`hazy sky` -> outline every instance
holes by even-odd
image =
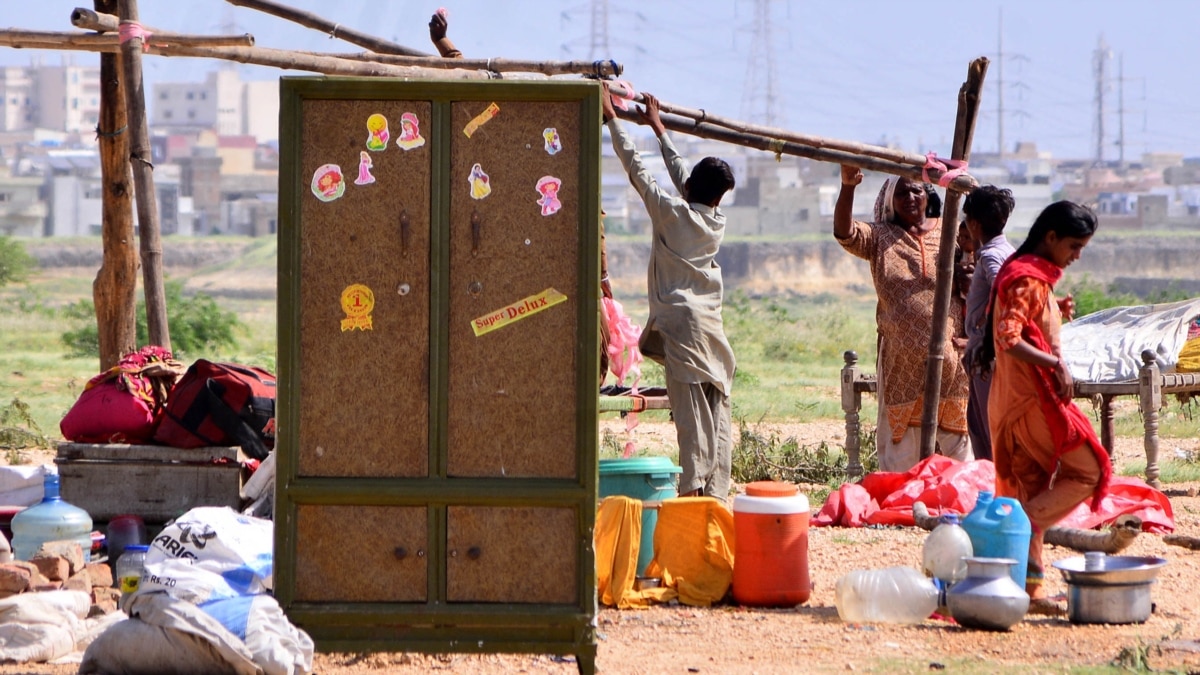
[[[1003,21],[1004,144],[1029,139],[1058,157],[1093,157],[1096,144],[1096,83],[1092,62],[1101,34],[1109,47],[1105,158],[1117,159],[1117,131],[1123,118],[1127,160],[1147,151],[1173,151],[1200,158],[1200,0],[959,0],[953,3],[916,0],[587,0],[560,3],[541,0],[399,0],[287,0],[293,5],[355,28],[423,50],[430,49],[426,22],[440,2],[450,10],[450,36],[468,56],[546,59],[591,59],[592,6],[608,6],[608,56],[626,64],[625,79],[667,101],[747,120],[765,114],[767,49],[755,48],[756,8],[764,2],[770,12],[770,40],[779,125],[805,133],[874,143],[891,142],[908,149],[948,154],[958,91],[971,59],[983,55],[992,59],[974,146],[977,151],[997,150],[997,91],[1001,78],[997,41]],[[337,52],[360,49],[277,18],[215,0],[139,0],[142,23],[166,30],[198,33],[251,32],[260,46]],[[36,0],[6,15],[9,26],[42,30],[70,30],[69,15],[74,6],[91,6],[87,0]],[[148,57],[146,83],[201,79],[215,64],[206,60]],[[0,48],[0,64],[20,65],[39,52]],[[271,79],[284,71],[240,66],[245,79]],[[41,52],[44,63],[59,63],[59,54]],[[84,63],[95,56],[76,51],[75,63]],[[1117,115],[1122,84],[1125,115]],[[748,77],[754,62],[758,77]]]

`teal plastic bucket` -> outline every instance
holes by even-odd
[[[666,457],[643,457],[624,459],[599,459],[599,497],[624,496],[645,501],[662,500],[677,497],[677,477],[682,470]],[[653,540],[658,514],[656,509],[642,509],[642,525],[637,566],[638,574],[643,575],[647,566],[653,558]]]
[[[1026,587],[1029,547],[1031,535],[1031,524],[1019,501],[1009,497],[994,497],[992,492],[979,492],[975,507],[962,521],[961,525],[968,533],[975,556],[993,558],[1010,558],[1018,562],[1010,568],[1010,575],[1022,590]]]

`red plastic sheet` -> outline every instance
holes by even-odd
[[[995,473],[993,462],[985,460],[960,462],[937,454],[922,461],[907,472],[877,472],[866,475],[858,484],[846,483],[831,494],[811,522],[813,526],[861,527],[867,525],[915,525],[912,515],[912,505],[917,502],[925,504],[931,515],[938,516],[945,512],[964,514],[973,510],[979,491],[994,491]],[[1174,531],[1173,513],[1167,496],[1137,478],[1114,477],[1109,492],[1096,512],[1091,511],[1089,499],[1060,522],[1060,526],[1088,529],[1107,524],[1124,514],[1132,514],[1142,519],[1144,531],[1158,533]]]

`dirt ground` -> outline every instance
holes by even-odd
[[[711,608],[664,606],[643,610],[601,609],[597,617],[598,648],[597,671],[606,674],[700,673],[724,674],[830,672],[914,673],[935,670],[974,673],[1060,673],[1074,668],[1120,663],[1200,673],[1200,611],[1196,610],[1195,593],[1200,586],[1200,552],[1164,544],[1159,536],[1142,533],[1124,555],[1163,557],[1167,560],[1151,593],[1156,608],[1146,623],[1129,625],[1075,625],[1062,618],[1030,616],[1007,633],[978,632],[933,619],[914,626],[852,625],[839,620],[834,601],[834,582],[847,571],[905,565],[919,568],[924,532],[915,528],[877,529],[812,528],[809,539],[809,568],[815,587],[807,604],[790,609],[749,609],[725,603]],[[331,675],[361,675],[365,673],[577,673],[574,658],[537,655],[429,655],[405,653],[357,654],[317,654],[314,672]],[[1200,537],[1200,484],[1164,485],[1173,506],[1177,533]],[[777,425],[782,436],[791,435],[806,443],[843,438],[838,423],[825,422],[808,425]],[[14,664],[0,667],[0,673],[74,673],[74,665]],[[1120,438],[1116,452],[1117,467],[1142,456],[1141,438]],[[667,442],[673,432],[667,423],[638,427],[640,443]],[[1164,457],[1178,448],[1195,450],[1198,440],[1194,439],[1162,439]],[[1051,593],[1066,593],[1066,586],[1059,573],[1050,569],[1046,580]],[[1066,549],[1048,548],[1048,562],[1080,554]],[[620,423],[605,421],[604,426],[617,433]]]

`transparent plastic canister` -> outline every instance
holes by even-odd
[[[137,591],[144,570],[146,554],[149,547],[145,545],[129,545],[117,561],[115,571],[119,589],[124,597]]]
[[[961,527],[958,514],[949,513],[942,516],[939,523],[925,539],[922,552],[923,566],[924,573],[949,585],[965,579],[967,573],[967,564],[965,559],[974,556],[970,535]]]
[[[61,500],[59,476],[55,474],[47,474],[44,478],[44,496],[42,501],[21,511],[14,515],[11,524],[13,535],[12,545],[14,556],[17,560],[30,560],[45,542],[67,540],[79,542],[86,563],[91,561],[92,533],[92,518],[85,510]]]
[[[840,619],[850,623],[890,623],[913,624],[922,622],[936,610],[938,605],[938,591],[931,580],[913,568],[905,567],[891,567],[877,570],[855,570],[843,576],[837,581],[835,589],[835,603]]]

